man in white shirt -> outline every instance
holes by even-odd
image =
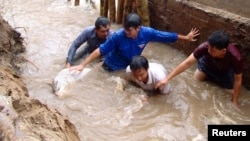
[[[157,83],[167,76],[167,72],[165,68],[160,64],[156,63],[148,63],[148,60],[143,56],[134,56],[130,64],[126,69],[126,76],[128,81],[132,81],[139,85],[142,89],[151,91],[154,90],[158,91],[164,94],[168,94],[170,90],[170,86],[169,84],[165,86],[158,89],[156,89],[154,88]]]

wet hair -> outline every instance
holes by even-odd
[[[147,70],[149,68],[149,64],[147,59],[143,56],[134,56],[132,59],[131,63],[130,64],[130,69],[133,71],[143,68]]]
[[[214,47],[220,50],[226,48],[227,48],[227,47],[229,44],[229,37],[227,33],[221,30],[217,30],[219,31],[216,31],[211,34],[208,39],[208,44],[209,42],[210,46]]]
[[[141,26],[141,20],[139,16],[140,15],[138,15],[135,13],[129,13],[125,18],[123,27],[127,30],[128,29],[131,27],[136,28],[140,26]]]
[[[111,24],[109,19],[107,17],[101,16],[100,18],[99,16],[95,22],[95,27],[96,29],[100,29],[102,25],[103,26],[106,27],[106,26]]]

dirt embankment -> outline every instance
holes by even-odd
[[[25,52],[25,47],[23,43],[23,39],[20,34],[16,31],[0,16],[0,81],[0,141],[30,140],[34,141],[38,141],[42,140],[47,141],[51,140],[62,141],[69,141],[73,140],[76,141],[80,140],[75,126],[66,119],[57,111],[53,109],[49,109],[46,105],[44,105],[37,100],[30,98],[26,87],[22,80],[19,72],[21,63],[25,63],[26,59],[18,54]]]

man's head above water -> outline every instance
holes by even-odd
[[[229,37],[227,33],[221,30],[219,30],[214,32],[209,36],[208,40],[208,44],[209,46],[208,51],[210,55],[216,58],[224,58],[225,55],[227,51],[227,48],[229,44]]]
[[[127,37],[132,38],[133,38],[133,39],[137,37],[139,31],[141,26],[141,20],[139,16],[140,15],[138,15],[135,13],[129,13],[125,18],[123,26],[125,30],[125,34],[126,32]]]
[[[136,80],[137,79],[139,81],[146,83],[148,80],[148,72],[149,64],[147,58],[146,58],[143,56],[137,55],[139,56],[134,56],[132,59],[131,63],[130,64],[130,68],[132,72],[132,74]]]
[[[106,17],[101,16],[100,18],[99,16],[95,22],[95,31],[98,38],[102,39],[106,39],[110,30],[111,23],[109,19]]]
[[[141,20],[139,16],[140,15],[138,15],[135,13],[129,13],[125,18],[123,27],[124,27],[125,30],[129,29],[131,27],[136,28],[140,26],[141,26]]]

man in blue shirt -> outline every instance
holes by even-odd
[[[80,35],[74,40],[70,47],[69,52],[68,50],[68,55],[66,63],[66,67],[68,67],[72,66],[75,62],[77,60],[81,58],[86,55],[91,53],[103,43],[106,41],[107,37],[111,35],[112,33],[111,29],[110,31],[110,26],[111,24],[109,19],[105,17],[98,17],[95,22],[95,26],[90,26],[84,29]],[[80,48],[76,54],[77,49],[81,46],[81,45],[85,43],[86,41],[86,45],[81,51]]]
[[[71,70],[77,70],[82,71],[86,65],[101,55],[105,55],[105,59],[103,65],[104,68],[109,71],[114,71],[124,69],[128,66],[131,61],[133,56],[140,55],[146,46],[148,42],[160,42],[171,43],[176,41],[179,39],[191,41],[196,41],[195,37],[199,35],[199,31],[195,28],[190,31],[186,36],[175,33],[166,32],[153,29],[149,27],[141,26],[141,21],[138,15],[134,13],[131,13],[126,16],[124,23],[123,28],[114,33],[105,43],[100,45],[100,47],[95,50],[90,56],[83,61],[80,65],[72,67]]]

